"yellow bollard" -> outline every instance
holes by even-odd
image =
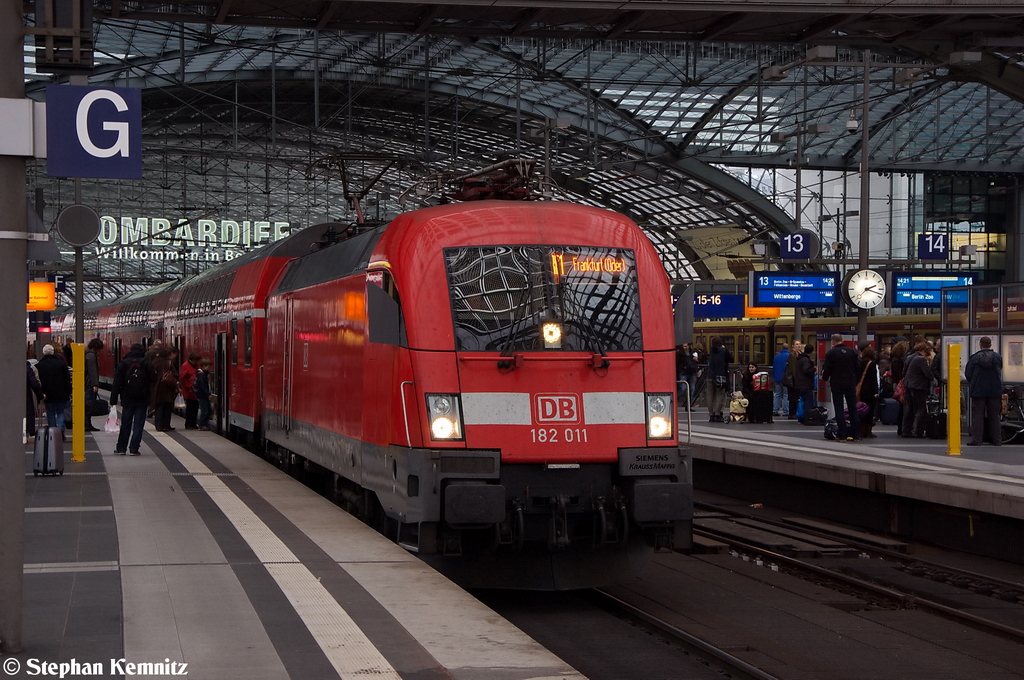
[[[948,357],[948,374],[947,381],[948,407],[947,422],[948,430],[947,455],[961,455],[961,371],[961,353],[962,345],[954,344],[947,347]]]
[[[85,462],[85,368],[84,363],[85,345],[81,343],[72,343],[72,418],[73,422],[72,433],[72,462]]]

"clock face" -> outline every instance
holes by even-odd
[[[871,309],[881,304],[885,298],[886,288],[884,277],[878,272],[871,270],[860,270],[849,276],[846,282],[846,293],[849,301],[855,306],[862,309]]]

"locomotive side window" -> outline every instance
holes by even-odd
[[[244,366],[249,368],[252,364],[253,344],[253,338],[252,317],[244,317]]]
[[[407,347],[406,330],[398,291],[391,273],[386,271],[372,271],[367,273],[367,295],[366,299],[370,342]]]
[[[635,253],[631,249],[572,246],[523,246],[453,247],[444,250],[458,351],[534,351],[545,350],[602,352],[607,351],[643,351]]]

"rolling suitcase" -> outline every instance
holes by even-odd
[[[33,463],[33,469],[34,475],[63,474],[64,470],[64,442],[63,433],[60,428],[43,426],[38,429],[35,436]]]
[[[773,391],[755,390],[749,400],[746,413],[748,423],[772,423],[774,399]]]
[[[925,433],[928,439],[945,439],[947,436],[947,414],[944,412],[936,412],[932,413],[928,413],[925,418]]]
[[[900,404],[894,398],[887,398],[883,400],[881,412],[880,420],[883,425],[894,425],[898,423]]]

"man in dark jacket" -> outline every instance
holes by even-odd
[[[89,414],[91,404],[98,399],[99,380],[98,354],[104,348],[104,343],[98,338],[94,338],[88,343],[85,355],[85,397],[86,431],[100,431],[92,425],[92,419]]]
[[[70,404],[72,389],[70,372],[64,359],[55,355],[53,345],[43,345],[43,357],[36,365],[46,404],[48,426],[64,428],[65,424],[64,411]]]
[[[831,339],[832,347],[825,356],[821,372],[821,379],[829,382],[838,430],[837,441],[861,441],[861,431],[857,409],[855,392],[860,372],[860,358],[855,350],[843,344],[841,334],[834,334]],[[844,415],[844,401],[849,412],[850,424],[850,436],[847,435],[847,424]]]
[[[119,364],[116,370],[110,400],[111,406],[115,406],[120,398],[122,403],[121,424],[114,454],[140,455],[141,440],[152,389],[157,380],[157,374],[151,363],[146,360],[144,347],[140,344],[134,344],[129,352]]]
[[[986,336],[980,339],[980,350],[970,357],[965,368],[965,374],[970,386],[970,394],[972,405],[970,431],[971,439],[967,445],[974,446],[982,445],[987,435],[992,444],[996,446],[1001,446],[1001,435],[1000,416],[1003,385],[1001,377],[1002,359],[1000,355],[991,349],[991,339]]]

